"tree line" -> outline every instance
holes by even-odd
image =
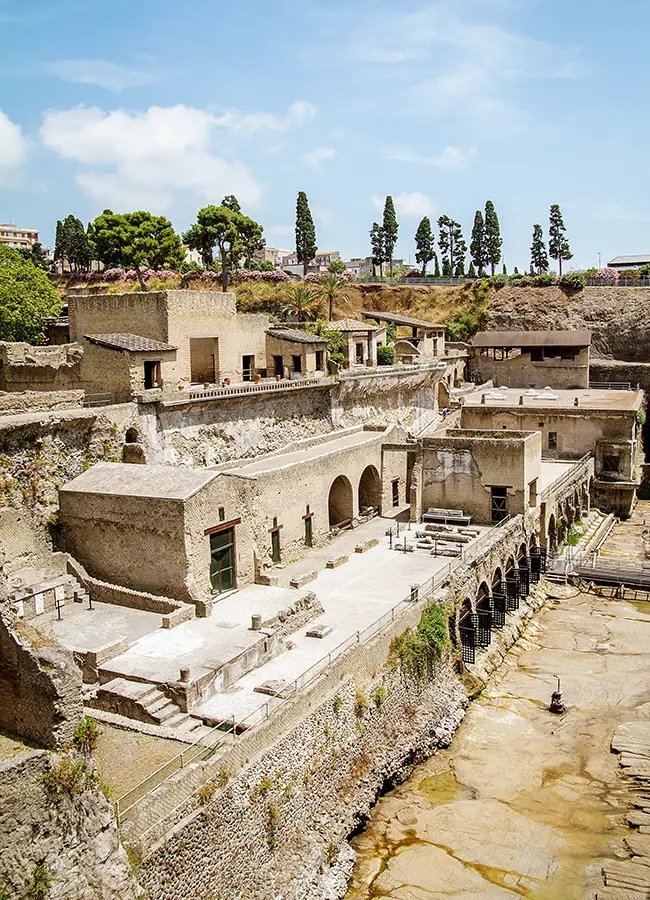
[[[262,226],[244,213],[236,197],[227,194],[219,205],[208,205],[198,211],[196,221],[179,237],[168,218],[143,211],[115,213],[107,209],[84,229],[82,222],[72,214],[57,222],[54,259],[74,271],[87,271],[93,260],[98,260],[105,268],[121,267],[135,271],[142,289],[146,290],[142,269],[179,269],[185,261],[185,247],[198,252],[204,268],[218,268],[221,274],[222,290],[226,290],[231,272],[242,264],[257,266],[253,256],[265,246]],[[434,276],[483,277],[488,271],[493,275],[502,258],[502,240],[499,220],[493,201],[487,200],[484,210],[476,210],[468,249],[460,223],[445,214],[437,219],[437,238],[429,217],[423,217],[415,231],[416,260],[424,277],[430,264],[434,263]],[[534,225],[531,252],[531,274],[548,273],[550,257],[558,262],[561,276],[562,262],[572,258],[560,207],[555,203],[550,210],[547,248],[541,224]],[[394,253],[398,238],[399,225],[393,199],[389,194],[385,199],[382,221],[373,223],[369,233],[373,274],[393,271]],[[297,196],[295,226],[296,257],[306,274],[318,251],[316,229],[305,191]],[[467,251],[471,262],[466,270]],[[38,249],[25,252],[33,256]]]

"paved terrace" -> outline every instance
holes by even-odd
[[[548,388],[542,390],[498,387],[493,389],[476,391],[465,396],[462,401],[464,406],[487,408],[521,409],[522,408],[545,409],[552,408],[566,410],[572,409],[583,410],[604,410],[630,412],[640,409],[643,401],[643,392],[639,390],[603,390],[591,389],[559,390]]]

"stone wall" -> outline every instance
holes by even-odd
[[[13,620],[9,613],[0,614],[0,728],[29,739],[44,747],[56,749],[71,743],[73,731],[82,716],[81,677],[72,654],[25,623]]]
[[[345,375],[334,390],[332,400],[332,413],[334,424],[338,427],[345,427],[357,424],[376,423],[386,424],[393,423],[402,425],[417,433],[437,417],[437,384],[446,373],[443,368],[402,373]]]
[[[298,440],[333,431],[330,392],[327,388],[320,387],[285,393],[257,394],[246,397],[191,402],[185,405],[169,407],[158,404],[156,413],[149,405],[142,405],[140,418],[143,441],[146,445],[148,462],[157,464],[215,466],[232,460],[251,459],[262,454],[280,450]]]
[[[84,351],[78,343],[58,346],[34,346],[24,343],[16,343],[0,342],[0,389],[8,392],[33,391],[63,391],[81,388],[80,366]]]
[[[120,460],[126,431],[136,420],[136,406],[129,404],[120,406],[35,413],[15,419],[0,416],[0,505],[28,512],[32,524],[42,528],[55,522],[58,509],[58,487],[100,460]]]
[[[575,360],[562,359],[559,349],[556,356],[547,355],[543,360],[537,361],[532,360],[530,352],[521,352],[516,355],[511,355],[509,359],[498,360],[477,349],[470,355],[469,367],[470,373],[477,382],[493,381],[495,385],[513,387],[542,389],[547,386],[551,386],[555,389],[587,389],[589,381],[589,350],[586,348],[577,352]]]
[[[558,287],[538,288],[509,286],[495,292],[489,313],[488,328],[494,330],[558,329],[591,330],[593,334],[593,353],[598,356],[641,362],[647,361],[647,348],[650,341],[650,288],[622,287],[587,287],[579,292],[564,292]]]
[[[143,894],[132,875],[125,850],[120,843],[111,804],[97,788],[74,795],[49,793],[43,783],[43,778],[57,758],[43,751],[30,751],[0,762],[0,857],[2,861],[0,880],[3,896],[15,900],[38,895],[25,893],[27,885],[39,868],[50,881],[47,900],[61,900],[73,897],[77,900],[133,900]]]
[[[67,390],[37,391],[27,390],[15,392],[0,392],[0,416],[16,415],[38,411],[47,411],[65,409],[81,408],[84,400],[84,391],[80,389]]]

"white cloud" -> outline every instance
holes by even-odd
[[[337,156],[338,152],[336,149],[331,147],[318,146],[313,148],[304,155],[303,160],[305,164],[316,169],[322,163]]]
[[[433,216],[435,209],[435,205],[432,199],[428,194],[417,192],[404,192],[393,197],[396,212],[398,217],[411,218],[421,218],[424,216]],[[385,204],[385,197],[377,195],[372,195],[371,200],[378,212],[382,212]]]
[[[27,155],[28,143],[22,132],[20,126],[12,122],[6,114],[0,111],[0,182],[21,165]]]
[[[265,128],[273,131],[297,124],[313,112],[309,104],[294,104],[284,116],[238,113],[232,110],[218,117],[206,110],[180,105],[169,107],[151,107],[142,113],[120,109],[107,112],[98,108],[79,107],[67,110],[51,110],[44,114],[40,133],[43,144],[62,157],[89,168],[76,176],[77,183],[96,202],[127,210],[143,206],[159,210],[169,207],[175,194],[190,192],[204,202],[218,202],[225,193],[235,193],[244,206],[255,205],[261,199],[262,189],[248,168],[241,162],[228,160],[214,153],[214,145],[223,129],[235,133],[248,133]]]
[[[156,76],[138,69],[98,59],[73,59],[56,61],[45,66],[45,71],[66,81],[73,83],[99,86],[108,90],[118,92],[126,89],[149,84],[156,80]]]
[[[473,146],[465,148],[459,146],[447,145],[442,152],[434,156],[420,155],[405,149],[394,150],[388,155],[388,159],[410,163],[414,163],[428,166],[453,170],[465,169],[468,165],[477,155],[477,148]]]
[[[235,109],[226,110],[219,116],[214,119],[214,123],[236,134],[252,134],[261,130],[280,131],[285,131],[303,124],[313,119],[317,111],[311,103],[299,101],[292,104],[284,115],[279,116],[267,113],[244,113]]]

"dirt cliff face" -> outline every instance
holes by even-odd
[[[508,286],[495,292],[491,305],[488,326],[488,330],[587,329],[593,332],[593,356],[639,362],[650,362],[650,288],[608,287],[588,287],[579,292],[565,293],[557,287],[539,288]]]

